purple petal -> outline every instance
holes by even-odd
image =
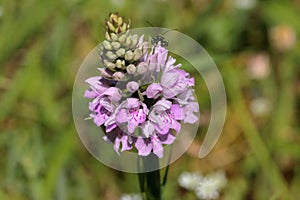
[[[174,117],[175,120],[182,120],[184,117],[182,110],[180,106],[181,105],[175,104],[174,103],[171,107],[171,112]]]
[[[129,120],[129,116],[127,110],[123,109],[122,109],[117,113],[116,117],[116,121],[120,123],[128,122]]]
[[[158,137],[162,144],[171,144],[175,141],[176,137],[172,134],[172,131],[169,131],[169,133],[164,135],[159,135]]]
[[[97,114],[99,115],[95,115],[94,118],[94,122],[98,127],[102,125],[102,123],[103,125],[106,119],[105,115],[103,115]]]
[[[198,121],[198,118],[194,113],[199,111],[199,106],[197,102],[191,102],[183,108],[183,111],[185,115],[183,122],[186,123],[190,123],[192,124]]]
[[[128,135],[124,135],[124,137],[123,135],[121,139],[122,147],[121,152],[132,149],[132,145],[130,145],[128,139]]]
[[[90,90],[86,90],[84,94],[84,97],[87,98],[94,98],[98,96],[98,94],[94,91]]]
[[[86,80],[86,83],[88,83],[92,89],[93,90],[99,94],[100,94],[106,90],[109,86],[106,84],[100,81],[103,78],[100,76],[94,76],[96,77],[91,77]]]
[[[153,83],[149,85],[146,90],[146,94],[148,98],[155,98],[159,97],[161,90],[162,92],[162,87],[159,85],[161,84]]]
[[[138,151],[138,155],[144,156],[148,156],[151,152],[152,148],[152,143],[150,142],[146,142],[147,140],[140,137],[138,137],[136,143],[135,142],[135,147],[136,147]]]
[[[121,142],[120,138],[117,137],[114,142],[114,149],[117,154],[120,155],[119,152],[119,150]]]
[[[170,109],[170,108],[172,104],[172,102],[165,99],[162,99],[160,100],[153,106],[155,110],[155,111],[160,112],[165,111],[169,109]]]
[[[134,81],[131,81],[127,83],[126,88],[128,91],[133,93],[134,92],[138,90],[139,86],[139,84],[138,83]]]
[[[185,115],[187,116],[185,117],[183,122],[185,123],[189,123],[192,124],[198,121],[198,117],[195,115],[190,113],[189,115]]]
[[[147,121],[141,125],[141,128],[143,133],[147,138],[153,134],[154,130],[155,130],[153,124],[149,121]]]
[[[137,122],[133,120],[132,120],[128,122],[127,127],[129,133],[134,133],[135,129],[138,125],[138,122]]]
[[[113,124],[107,125],[106,128],[106,132],[108,133],[115,129],[117,126],[115,123]]]
[[[111,87],[109,88],[102,93],[101,96],[108,96],[109,99],[114,102],[118,102],[122,97],[122,95],[120,89],[115,87]]]
[[[181,128],[181,124],[175,120],[174,121],[173,119],[172,124],[170,128],[172,128],[177,132],[175,133],[179,133],[179,132]]]
[[[139,109],[138,112],[137,118],[137,122],[140,124],[144,122],[145,122],[146,118],[146,116],[143,109]]]
[[[127,102],[126,108],[138,108],[140,105],[140,103],[138,99],[134,98],[129,98],[128,97]]]
[[[163,156],[163,147],[159,140],[155,138],[152,139],[153,149],[153,153],[159,157],[160,158],[164,157]]]

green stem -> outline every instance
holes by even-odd
[[[162,199],[161,194],[161,187],[160,176],[159,163],[159,159],[156,155],[152,154],[151,154],[148,156],[143,158],[143,171],[148,171],[143,173],[139,176],[143,176],[143,180],[140,179],[140,185],[143,186],[145,185],[146,199],[147,200],[160,200]],[[155,170],[153,172],[153,169],[157,169]]]

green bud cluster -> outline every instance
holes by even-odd
[[[100,48],[101,48],[100,57],[103,64],[106,69],[106,78],[110,78],[115,80],[119,80],[123,78],[126,73],[133,74],[137,71],[136,66],[139,61],[143,55],[143,53],[141,49],[137,47],[140,37],[136,34],[129,34],[129,22],[125,22],[125,20],[116,13],[111,13],[108,20],[106,22],[106,28],[105,39],[102,44]],[[107,77],[107,74],[112,74],[112,77]]]

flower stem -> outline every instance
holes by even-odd
[[[139,176],[144,178],[142,179],[138,179],[140,180],[140,184],[141,186],[145,186],[146,200],[160,200],[162,199],[161,194],[161,187],[160,176],[159,163],[159,159],[156,155],[152,154],[151,154],[148,156],[143,158],[143,165],[144,171],[148,171],[149,172],[144,172],[142,176]],[[154,171],[152,170],[155,169]]]

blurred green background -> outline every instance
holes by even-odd
[[[138,193],[138,180],[135,174],[128,174],[116,171],[105,166],[92,157],[83,146],[78,137],[73,123],[71,107],[72,88],[76,73],[85,56],[102,40],[105,27],[104,22],[110,12],[118,11],[121,15],[131,19],[133,28],[147,26],[149,21],[156,26],[175,28],[195,39],[205,48],[215,61],[224,79],[228,99],[227,116],[224,130],[214,150],[205,159],[198,159],[197,154],[210,117],[209,96],[205,95],[206,85],[197,84],[197,90],[201,111],[200,129],[197,138],[186,153],[170,167],[169,181],[164,191],[165,199],[196,199],[195,195],[180,188],[177,183],[178,175],[184,171],[213,172],[220,169],[226,172],[228,182],[219,199],[299,199],[300,189],[300,44],[298,40],[300,33],[300,0],[274,0],[270,1],[246,0],[83,0],[1,0],[0,5],[0,189],[0,199],[26,200],[69,199],[118,199],[122,193]],[[192,74],[194,69],[188,69]]]

